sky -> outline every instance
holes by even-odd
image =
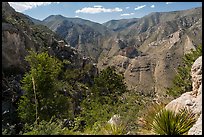
[[[9,2],[10,5],[17,11],[30,16],[36,19],[42,20],[51,15],[60,15],[71,18],[80,18],[88,20],[99,23],[103,23],[108,21],[111,20],[115,20],[133,18],[140,18],[151,13],[152,12],[164,12],[173,11],[184,10],[193,8],[198,7],[202,7],[202,2]]]

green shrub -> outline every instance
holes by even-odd
[[[165,105],[161,103],[151,103],[151,104],[147,106],[147,109],[146,107],[143,117],[144,121],[143,125],[144,123],[143,128],[146,130],[151,130],[152,128],[152,124],[155,117],[157,113],[165,107]]]
[[[118,104],[119,102],[119,98],[123,93],[127,91],[126,86],[123,81],[124,79],[122,75],[117,74],[114,68],[108,67],[109,68],[105,69],[99,73],[99,76],[94,78],[94,84],[92,88],[91,89],[90,93],[87,93],[86,97],[81,103],[81,113],[80,115],[85,118],[84,119],[86,122],[86,127],[92,127],[96,121],[108,121],[117,111]]]
[[[183,58],[183,66],[178,67],[177,73],[174,79],[173,80],[173,86],[170,88],[168,88],[167,93],[175,98],[188,91],[191,91],[192,89],[191,72],[191,68],[193,64],[198,57],[202,55],[202,45],[199,45],[196,50],[191,50],[191,53],[186,54]]]
[[[102,125],[100,132],[99,130],[99,134],[106,135],[122,135],[126,134],[125,125],[122,124],[118,125],[110,124],[109,123],[105,124],[103,127]]]
[[[22,88],[25,92],[23,96],[21,97],[19,102],[18,105],[18,109],[17,109],[19,116],[23,122],[32,124],[35,120],[49,120],[53,115],[57,116],[61,118],[66,118],[68,117],[69,105],[69,98],[65,96],[59,92],[59,88],[61,87],[60,81],[58,80],[58,76],[61,71],[62,66],[62,62],[55,58],[48,55],[48,53],[36,53],[32,51],[26,58],[26,60],[30,65],[30,71],[24,75],[22,82]]]
[[[114,113],[116,108],[114,106],[110,105],[110,101],[107,102],[107,104],[101,104],[97,96],[95,99],[93,98],[90,99],[88,98],[82,101],[81,105],[82,109],[81,114],[80,114],[84,119],[86,122],[86,128],[91,128],[94,123],[98,121],[108,121]],[[107,98],[106,100],[108,100]]]
[[[94,79],[94,83],[93,94],[96,96],[100,96],[100,97],[104,96],[108,96],[112,100],[112,104],[116,103],[118,101],[118,97],[127,91],[127,88],[124,81],[124,77],[122,75],[118,74],[117,73],[114,67],[109,67],[103,70],[99,73],[99,76]],[[99,101],[103,102],[104,100],[103,98]]]
[[[113,125],[106,122],[96,121],[98,122],[95,122],[93,126],[91,127],[93,128],[87,128],[84,133],[84,134],[93,135],[123,135],[127,133],[126,130],[125,125],[126,127],[126,125],[122,123],[118,125],[114,125],[113,123]]]
[[[32,125],[30,125],[26,124],[25,127],[25,133],[24,131],[23,135],[74,135],[75,133],[67,128],[66,127],[62,128],[63,127],[63,123],[59,120],[54,120],[52,117],[49,122],[43,120],[37,124],[36,122]]]
[[[174,112],[166,109],[162,109],[154,118],[152,125],[153,130],[156,134],[163,135],[181,135],[186,134],[196,121],[196,117],[195,114],[192,113],[192,111],[185,109],[181,109],[177,114]]]
[[[137,92],[133,91],[129,91],[120,96],[120,101],[117,105],[117,110],[116,114],[120,114],[121,118],[121,119],[126,126],[125,125],[125,130],[128,131],[136,133],[138,129],[138,125],[137,121],[139,116],[139,111],[147,105],[143,102],[145,102],[145,98],[140,96]]]

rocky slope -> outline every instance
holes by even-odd
[[[114,20],[109,21],[102,24],[103,25],[112,30],[116,32],[123,30],[132,25],[136,23],[139,19],[135,18],[133,19],[128,19]]]
[[[199,117],[197,121],[194,125],[189,131],[188,134],[191,135],[202,135],[202,56],[200,56],[194,63],[191,70],[192,82],[193,87],[192,91],[184,93],[178,98],[170,102],[165,108],[173,111],[178,112],[180,108],[185,108],[185,107],[193,111],[193,113],[197,114]]]
[[[67,18],[60,15],[52,15],[43,20],[41,23],[45,25],[55,32],[62,38],[64,38],[68,45],[77,49],[82,55],[90,57],[94,62],[97,62],[97,66],[100,70],[105,68],[108,66],[115,66],[119,72],[124,74],[126,82],[129,88],[148,96],[154,97],[163,96],[167,88],[171,86],[172,80],[175,76],[177,67],[181,64],[181,59],[185,53],[188,53],[191,49],[195,49],[197,45],[202,43],[202,8],[196,8],[188,10],[169,12],[158,12],[152,13],[139,19],[133,18],[135,19],[112,20],[102,24],[96,23],[78,18]],[[39,23],[40,22],[32,19],[35,22]]]
[[[196,8],[188,10],[169,12],[158,12],[152,13],[139,19],[112,20],[101,25],[93,22],[77,18],[67,18],[60,15],[52,15],[43,20],[43,24],[47,26],[62,37],[72,47],[74,47],[85,56],[89,56],[94,62],[97,62],[97,66],[100,70],[109,66],[115,66],[119,72],[124,74],[126,82],[129,88],[148,96],[154,97],[163,96],[167,88],[171,86],[172,82],[171,82],[175,75],[177,67],[181,64],[181,59],[185,53],[188,53],[191,49],[195,49],[197,45],[202,43],[202,8]]]
[[[79,54],[77,50],[74,48],[69,47],[66,42],[62,42],[64,41],[55,33],[45,26],[39,24],[37,25],[33,22],[41,22],[25,15],[17,12],[7,3],[3,1],[2,6],[2,61],[2,66],[3,70],[7,71],[11,69],[12,72],[16,71],[12,69],[24,71],[27,65],[24,59],[28,52],[27,51],[32,49],[32,50],[40,52],[43,51],[49,51],[50,54],[55,55],[59,58],[61,59],[65,58],[70,60],[73,63],[77,64],[76,67],[82,67],[82,64],[83,56]]]
[[[31,50],[31,49],[35,51],[37,50],[41,50],[45,47],[42,46],[48,47],[48,46],[53,44],[58,39],[56,35],[46,27],[44,26],[38,26],[34,25],[34,23],[24,15],[15,11],[14,9],[10,7],[8,3],[2,3],[2,55],[2,66],[3,70],[13,69],[16,68],[17,70],[21,70],[25,69],[26,64],[25,63],[24,58],[27,53],[27,50]]]
[[[202,8],[196,8],[190,10],[170,12],[158,13],[160,12],[152,13],[144,17],[139,19],[133,24],[126,28],[122,29],[116,33],[112,34],[112,36],[104,41],[102,48],[103,50],[98,60],[98,68],[102,69],[108,66],[115,66],[119,72],[124,73],[125,79],[127,84],[129,88],[146,95],[153,96],[164,96],[166,88],[170,87],[172,80],[176,73],[176,69],[181,63],[181,59],[185,53],[189,53],[190,49],[195,49],[197,45],[202,43]]]
[[[60,15],[51,15],[42,21],[43,23],[41,24],[45,25],[55,32],[62,38],[71,46],[74,47],[85,56],[89,56],[90,57],[96,62],[98,57],[99,56],[102,49],[101,48],[102,43],[104,39],[102,38],[106,35],[108,35],[112,32],[109,30],[104,26],[100,24],[96,23],[86,20],[78,18],[67,18]]]

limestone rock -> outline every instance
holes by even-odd
[[[109,124],[114,125],[120,125],[121,124],[121,120],[119,115],[115,114],[117,115],[112,116],[110,120],[108,122]]]
[[[189,130],[188,135],[202,135],[202,114],[201,114],[194,126]]]
[[[165,108],[172,111],[175,111],[175,113],[179,112],[180,109],[186,107],[188,108],[193,106],[194,104],[195,106],[195,102],[193,101],[194,99],[191,94],[191,92],[187,92],[183,94],[178,98],[172,101],[168,104],[167,105]],[[190,104],[192,105],[189,105]]]
[[[165,108],[176,112],[176,114],[179,110],[180,109],[185,107],[191,110],[192,110],[192,112],[198,115],[200,115],[197,121],[189,131],[188,134],[191,135],[201,135],[202,133],[202,82],[202,56],[200,56],[194,63],[192,66],[191,72],[192,78],[192,82],[193,88],[191,92],[187,92],[183,94],[178,98],[170,102]]]
[[[192,84],[193,88],[193,94],[198,95],[202,93],[197,91],[199,91],[200,84],[201,86],[202,78],[202,56],[200,56],[194,63],[191,69],[191,73],[193,85]]]

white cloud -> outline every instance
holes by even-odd
[[[102,8],[104,6],[99,5],[95,5],[94,8]]]
[[[153,8],[156,6],[154,5],[149,6],[152,8]]]
[[[126,9],[129,9],[131,7],[126,7]]]
[[[166,4],[172,4],[174,2],[166,2]]]
[[[10,6],[12,6],[16,11],[21,12],[25,11],[26,10],[34,8],[40,6],[44,6],[48,5],[52,3],[57,3],[57,4],[60,2],[9,2]]]
[[[130,16],[135,14],[133,13],[128,13],[124,14],[119,15],[121,16]]]
[[[143,6],[138,6],[134,9],[137,10],[138,10],[145,7],[147,5],[141,5]]]
[[[85,13],[94,14],[104,12],[121,12],[122,10],[122,9],[117,7],[112,9],[107,9],[101,6],[96,6],[98,7],[94,6],[96,7],[86,7],[79,10],[74,11],[77,13]]]
[[[77,18],[79,18],[79,16],[74,16]]]

